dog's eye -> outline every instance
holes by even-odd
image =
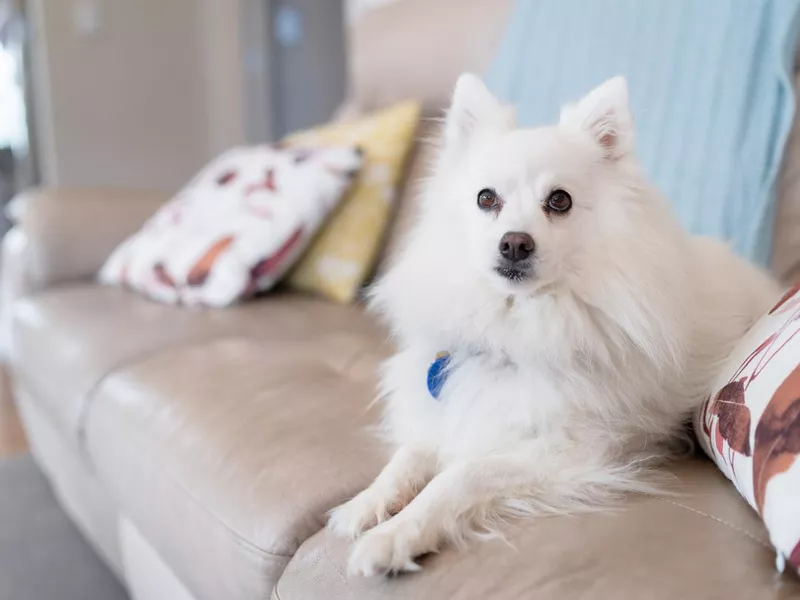
[[[546,208],[551,211],[561,213],[566,213],[572,208],[572,200],[570,195],[566,191],[559,189],[552,191],[547,199],[546,204]]]
[[[480,191],[477,197],[477,202],[479,207],[484,210],[491,210],[499,207],[499,199],[495,191],[487,188]]]

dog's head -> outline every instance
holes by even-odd
[[[585,347],[600,313],[625,332],[624,337],[646,341],[663,337],[660,327],[678,319],[686,302],[680,297],[687,257],[686,236],[665,202],[641,174],[634,152],[635,133],[628,103],[627,85],[623,78],[611,78],[574,104],[564,107],[557,125],[517,129],[513,110],[499,102],[476,76],[465,74],[459,79],[444,126],[439,155],[422,195],[420,217],[396,263],[372,292],[373,306],[388,317],[395,331],[435,331],[458,339],[450,344],[469,343],[478,346],[507,346],[515,338],[527,345],[534,332],[547,338],[546,346],[568,334]]]
[[[442,224],[442,244],[458,246],[459,257],[504,294],[530,293],[552,284],[579,283],[605,254],[609,236],[625,235],[632,213],[638,210],[635,197],[640,178],[633,159],[634,133],[625,79],[618,77],[606,81],[577,103],[564,108],[558,125],[517,130],[512,109],[501,104],[475,75],[465,74],[459,79],[445,124],[441,159],[432,182],[435,198],[429,198],[429,218]]]

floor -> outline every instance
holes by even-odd
[[[0,365],[0,459],[13,456],[27,452],[28,448],[24,433],[15,408],[10,388],[9,378],[5,368]]]
[[[53,598],[61,600],[127,600],[127,594],[115,577],[98,557],[59,506],[48,484],[28,453],[28,446],[13,402],[8,374],[4,366],[0,363],[0,491],[0,523],[4,523],[0,530],[0,600],[43,600]]]
[[[29,454],[21,455],[0,460],[0,554],[0,600],[128,600],[128,596],[119,582],[86,541],[59,505],[47,481]]]

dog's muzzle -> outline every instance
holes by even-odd
[[[498,275],[511,282],[517,283],[532,279],[534,271],[532,261],[528,260],[514,262],[501,259],[495,267],[495,271]]]

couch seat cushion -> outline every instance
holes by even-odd
[[[166,349],[202,343],[225,336],[235,335],[276,340],[300,340],[335,331],[374,332],[376,327],[364,317],[360,309],[331,305],[322,301],[298,296],[275,295],[223,310],[189,309],[158,304],[121,289],[87,284],[54,289],[21,300],[15,310],[13,329],[13,366],[16,384],[23,385],[30,396],[41,404],[41,408],[68,437],[73,439],[78,435],[94,389],[107,374]]]
[[[675,497],[632,498],[617,512],[516,521],[506,529],[509,545],[499,540],[471,545],[463,555],[449,549],[422,560],[422,572],[390,579],[348,578],[345,574],[348,543],[321,531],[304,544],[287,567],[273,594],[273,600],[311,600],[316,598],[357,600],[379,598],[388,600],[413,598],[475,600],[571,600],[575,599],[672,600],[679,598],[730,599],[735,598],[782,599],[800,596],[800,583],[793,577],[777,577],[767,535],[757,516],[709,461],[692,460],[676,466]]]
[[[91,462],[125,513],[197,598],[268,598],[274,583],[300,544],[323,526],[326,511],[365,486],[386,460],[366,428],[376,417],[366,409],[374,394],[377,365],[386,352],[364,327],[342,324],[343,331],[321,328],[312,337],[263,336],[259,339],[238,336],[161,351],[106,376],[97,389],[86,424],[86,446]],[[306,323],[293,324],[299,332],[306,330]]]

